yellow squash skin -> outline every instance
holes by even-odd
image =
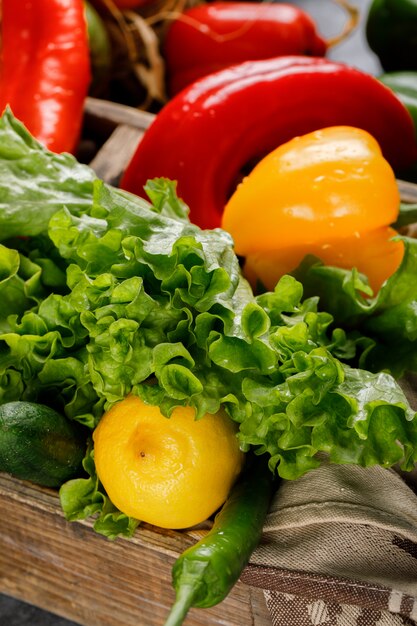
[[[112,407],[102,418],[93,434],[95,462],[98,476],[113,504],[127,515],[157,526],[171,529],[191,527],[205,520],[223,504],[243,465],[244,455],[240,450],[236,433],[237,427],[228,416],[221,411],[215,415],[207,414],[196,422],[194,409],[190,407],[179,407],[174,410],[170,418],[164,417],[158,407],[145,404],[138,396],[131,395]]]

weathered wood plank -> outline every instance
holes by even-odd
[[[171,582],[171,568],[176,556],[195,541],[187,532],[163,531],[145,525],[138,528],[134,538],[111,541],[95,533],[88,522],[68,522],[64,519],[56,493],[0,474],[0,591],[87,626],[141,626],[162,626],[174,597]],[[230,626],[271,626],[262,591],[250,588],[239,582],[225,601],[211,609],[191,610],[185,624],[191,626],[225,625]]]
[[[145,131],[139,128],[126,125],[118,125],[90,163],[90,167],[94,170],[99,178],[112,185],[117,186],[121,176],[133,155],[139,142]]]
[[[398,183],[402,201],[405,203],[413,204],[417,202],[417,185],[413,183],[405,181],[399,180]]]
[[[127,125],[134,128],[145,129],[151,124],[154,119],[154,114],[127,106],[122,104],[112,102],[94,98],[87,98],[85,105],[85,116],[88,118],[95,118],[106,122],[111,123],[115,126],[120,125]]]

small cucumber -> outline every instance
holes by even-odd
[[[86,431],[82,425],[69,420],[64,416],[47,406],[30,402],[16,401],[0,405],[0,471],[8,473],[15,477],[26,480],[47,487],[58,487],[64,482],[80,474],[82,470],[82,461],[85,454],[87,442]]]

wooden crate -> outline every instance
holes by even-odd
[[[95,533],[90,522],[67,522],[63,515],[56,492],[0,474],[0,592],[30,603],[86,626],[162,626],[174,598],[171,582],[171,568],[174,561],[184,549],[195,542],[195,535],[186,531],[165,531],[145,524],[140,526],[132,539],[119,538],[113,542]],[[153,119],[153,115],[124,106],[88,98],[86,109],[86,121],[100,148],[92,158],[91,165],[103,180],[115,185],[142,136]],[[185,621],[185,626],[271,626],[271,619],[266,605],[263,591],[238,582],[227,598],[219,605],[210,609],[191,610]],[[399,182],[404,202],[417,202],[417,186]]]
[[[121,175],[133,154],[135,149],[144,133],[154,119],[154,114],[143,111],[137,110],[127,106],[88,97],[85,108],[85,125],[88,129],[88,135],[94,137],[98,145],[99,149],[89,163],[101,179],[116,186]]]
[[[0,480],[0,591],[86,626],[162,626],[174,597],[171,581],[171,567],[176,557],[187,547],[196,541],[188,532],[162,530],[143,524],[132,539],[119,538],[113,542],[95,533],[88,522],[67,522],[62,513],[57,493],[2,474]],[[191,610],[185,622],[189,626],[225,625],[230,626],[270,626],[270,620],[262,591],[239,582],[224,602],[210,609]]]

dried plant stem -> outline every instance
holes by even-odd
[[[360,14],[359,9],[351,4],[348,0],[331,0],[336,4],[342,8],[347,14],[348,19],[345,23],[341,33],[334,37],[327,40],[328,47],[332,47],[339,44],[349,36],[354,30],[358,26]]]
[[[132,66],[133,70],[139,79],[145,86],[147,90],[147,100],[142,106],[146,106],[150,104],[153,99],[161,103],[166,102],[165,79],[165,64],[159,50],[159,40],[155,32],[143,17],[134,12],[128,12],[127,16],[136,29],[143,43],[149,65],[149,67],[137,60],[133,62]]]

